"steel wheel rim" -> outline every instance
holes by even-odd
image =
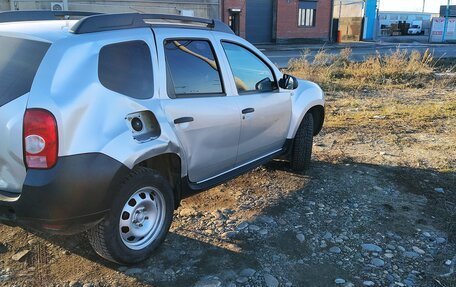
[[[124,206],[120,215],[119,226],[119,231],[121,239],[125,246],[133,250],[139,250],[145,248],[157,238],[165,222],[165,213],[166,207],[164,198],[161,192],[155,188],[150,186],[148,187],[144,187],[135,192],[127,201]]]

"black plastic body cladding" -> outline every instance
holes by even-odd
[[[58,158],[58,162],[54,168],[46,170],[28,170],[22,191],[18,198],[12,198],[8,201],[0,201],[0,220],[10,224],[21,224],[29,225],[37,229],[43,229],[43,225],[55,225],[60,227],[53,233],[76,233],[82,231],[101,220],[109,209],[116,194],[116,190],[122,179],[131,171],[126,166],[108,156],[98,153],[90,153]],[[71,226],[71,230],[66,230],[66,226]]]

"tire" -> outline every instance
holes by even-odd
[[[309,169],[311,161],[311,158],[313,142],[314,124],[313,117],[311,113],[307,113],[304,117],[299,127],[293,142],[291,154],[291,168],[295,171],[301,172]]]
[[[169,230],[172,221],[174,209],[174,198],[172,190],[168,182],[157,172],[147,168],[141,167],[133,170],[120,187],[120,192],[114,200],[111,210],[104,220],[88,231],[88,238],[93,249],[103,258],[121,264],[134,264],[146,260],[152,253],[164,240]]]

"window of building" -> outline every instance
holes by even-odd
[[[108,89],[133,98],[144,99],[151,98],[153,94],[153,82],[152,65],[150,51],[148,45],[142,41],[132,41],[120,43],[112,44],[105,46],[100,50],[99,57],[99,62],[98,73],[101,84]]]
[[[317,1],[315,0],[314,1],[310,0],[301,0],[299,1],[298,14],[298,26],[309,27],[314,27],[316,24],[316,19]]]
[[[268,92],[276,89],[277,87],[272,71],[264,62],[249,50],[239,45],[228,42],[222,42],[223,47],[230,65],[235,81],[236,86],[239,93],[252,92]]]
[[[209,41],[203,40],[179,39],[166,40],[164,44],[168,75],[168,93],[170,97],[187,97],[210,96],[224,95],[219,67],[212,46]]]

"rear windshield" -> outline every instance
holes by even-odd
[[[35,75],[42,60],[50,45],[49,43],[29,40],[17,38],[0,36],[0,107],[13,100],[29,92],[31,88]]]

